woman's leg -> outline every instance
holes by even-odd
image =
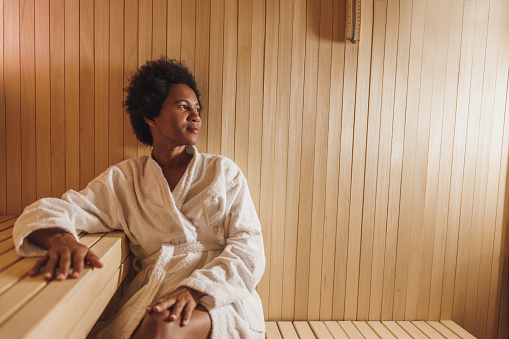
[[[170,310],[168,310],[158,313],[153,312],[146,314],[144,318],[132,336],[131,339],[154,338],[201,338],[205,339],[209,337],[211,330],[211,318],[204,306],[198,305],[193,312],[190,321],[186,326],[181,326],[181,319],[180,317],[174,321],[169,321]]]

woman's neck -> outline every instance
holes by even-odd
[[[165,168],[175,168],[185,166],[187,166],[192,156],[186,152],[186,146],[180,146],[169,149],[162,149],[158,147],[153,147],[153,156],[154,160],[158,163],[160,167]]]

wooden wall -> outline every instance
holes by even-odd
[[[509,34],[509,0],[362,0],[361,42],[357,45],[344,43],[344,0],[69,0],[0,0],[0,94],[0,213],[19,214],[26,205],[41,197],[61,195],[66,189],[80,188],[110,165],[150,151],[136,142],[122,108],[123,88],[138,65],[162,55],[184,60],[196,75],[204,97],[204,125],[198,146],[201,151],[227,155],[237,162],[247,177],[263,226],[268,264],[259,288],[267,319],[453,319],[480,338],[495,338],[498,324],[507,217],[509,121],[506,117],[508,102]]]

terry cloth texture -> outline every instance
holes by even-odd
[[[187,286],[205,294],[199,301],[209,310],[212,321],[212,338],[263,338],[265,329],[262,305],[255,288],[263,273],[265,264],[261,227],[248,189],[246,180],[238,166],[226,157],[199,153],[194,146],[187,146],[186,151],[194,157],[175,189],[171,191],[161,169],[152,156],[144,156],[124,161],[111,167],[89,183],[85,189],[79,192],[71,190],[65,193],[61,199],[51,198],[42,199],[27,207],[15,224],[13,237],[18,253],[24,256],[44,255],[45,250],[31,242],[26,237],[35,230],[55,227],[63,229],[76,236],[81,231],[92,233],[123,230],[130,241],[130,249],[136,258],[135,267],[139,272],[129,289],[134,295],[128,300],[112,323],[99,335],[106,338],[129,338],[141,320],[149,303],[181,286]]]

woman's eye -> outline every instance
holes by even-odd
[[[186,105],[180,105],[178,106],[185,110],[189,109],[188,108],[188,106]]]

